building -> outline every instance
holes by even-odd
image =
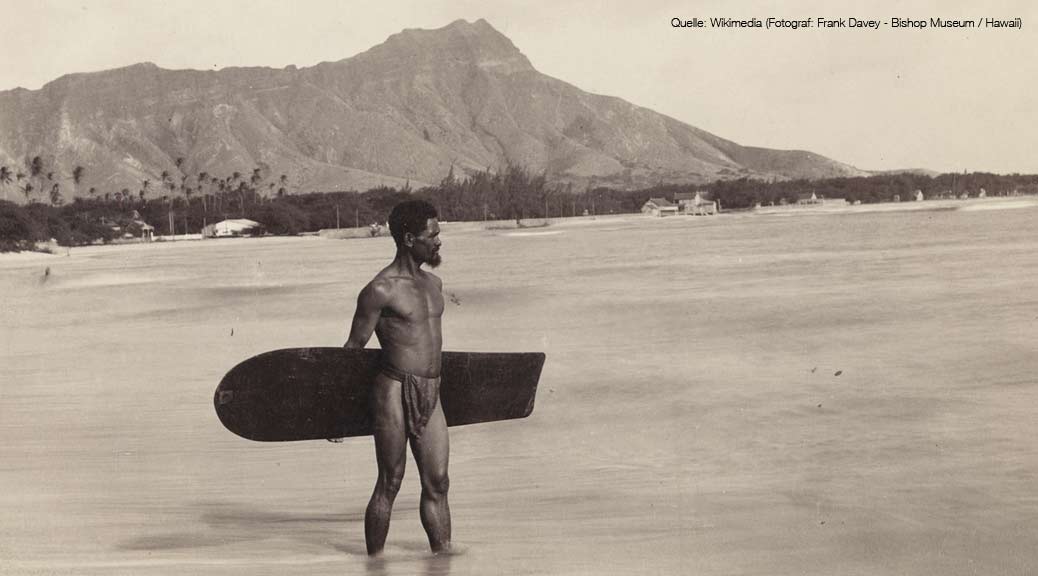
[[[650,214],[656,217],[661,217],[671,215],[677,215],[679,212],[679,206],[663,198],[650,198],[641,208],[642,214]]]
[[[810,194],[802,193],[798,195],[797,205],[802,205],[815,206],[822,205],[831,206],[838,205],[840,206],[848,204],[847,200],[843,198],[830,198],[820,197],[813,193]]]
[[[109,229],[114,233],[116,237],[122,241],[137,240],[143,242],[150,242],[154,240],[154,236],[155,228],[142,220],[137,212],[133,211],[133,220],[123,226],[112,224],[108,225]],[[102,216],[102,224],[106,223]]]
[[[676,193],[673,200],[678,204],[680,213],[688,215],[717,215],[717,201],[703,199],[701,192],[698,191],[694,193]]]
[[[229,219],[214,224],[208,225],[203,228],[202,236],[208,238],[229,237],[235,237],[255,234],[262,226],[257,222],[246,219]]]

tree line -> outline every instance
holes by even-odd
[[[27,199],[23,207],[9,201],[0,201],[0,250],[29,249],[36,242],[54,238],[59,244],[71,246],[113,241],[125,234],[138,237],[145,226],[153,227],[156,234],[200,233],[206,225],[233,218],[246,218],[260,223],[267,234],[289,235],[329,228],[364,226],[385,222],[393,206],[406,198],[421,197],[437,205],[442,220],[521,219],[543,216],[541,210],[585,210],[585,205],[562,201],[571,188],[549,186],[544,174],[534,174],[522,166],[511,165],[501,172],[481,171],[460,179],[455,177],[453,167],[439,185],[417,189],[382,186],[362,192],[347,191],[288,194],[285,174],[273,180],[264,166],[254,168],[250,176],[237,171],[222,179],[201,172],[195,180],[181,174],[178,179],[163,171],[157,188],[146,178],[135,194],[126,189],[99,194],[92,187],[85,196],[76,195],[71,203],[66,203],[59,191],[46,202],[33,195],[42,182],[54,180],[54,175],[41,169],[18,174],[14,181]],[[73,173],[75,183],[80,182],[85,170],[77,166]],[[38,156],[26,165],[43,166]],[[5,166],[0,174],[13,174]]]
[[[724,210],[745,209],[760,205],[794,203],[805,194],[868,203],[912,199],[921,191],[926,198],[1038,194],[1038,175],[975,173],[930,175],[907,173],[818,180],[767,181],[750,179],[716,181],[709,184],[663,184],[632,191],[590,186],[575,191],[571,185],[549,184],[546,175],[512,164],[497,172],[488,169],[456,177],[453,167],[439,184],[419,188],[382,186],[364,191],[289,193],[290,180],[283,174],[274,176],[266,165],[220,177],[201,172],[192,177],[181,171],[183,159],[176,159],[177,175],[164,170],[156,183],[146,178],[135,193],[125,188],[113,193],[90,189],[79,195],[86,169],[76,165],[71,174],[76,193],[72,202],[65,203],[60,184],[40,156],[27,159],[24,173],[0,165],[0,181],[5,197],[11,184],[25,196],[25,205],[0,200],[0,250],[30,249],[34,242],[52,239],[69,246],[112,241],[126,234],[139,236],[144,225],[152,226],[158,235],[198,233],[206,226],[228,218],[246,218],[260,223],[267,234],[290,235],[330,228],[358,227],[385,222],[393,205],[407,198],[422,198],[435,205],[443,221],[515,220],[520,226],[525,219],[638,212],[649,198],[696,193],[719,202]]]
[[[1018,174],[1002,175],[984,172],[947,173],[934,176],[917,173],[882,174],[865,177],[847,177],[816,180],[794,180],[771,182],[748,179],[717,181],[699,188],[706,191],[710,198],[721,201],[725,209],[751,208],[757,205],[794,203],[804,195],[814,194],[820,198],[842,198],[850,202],[873,203],[914,200],[917,192],[922,193],[925,199],[953,198],[988,196],[1038,195],[1038,175],[1024,175]]]
[[[219,211],[224,201],[238,201],[240,206],[247,194],[258,194],[265,197],[282,196],[288,192],[288,177],[284,173],[275,178],[268,164],[260,163],[247,174],[240,171],[235,171],[222,177],[202,170],[195,175],[185,172],[185,159],[179,156],[174,162],[177,172],[162,170],[158,182],[146,177],[135,190],[125,187],[116,191],[99,191],[96,187],[80,190],[88,169],[81,165],[75,166],[69,175],[73,182],[75,198],[84,197],[88,199],[102,199],[107,202],[133,204],[159,199],[169,203],[173,197],[180,197],[190,203],[193,198],[198,199],[205,208],[211,202]],[[0,187],[4,200],[11,200],[12,188],[23,195],[26,204],[47,203],[53,206],[61,206],[66,202],[61,186],[61,175],[47,165],[47,160],[41,155],[26,157],[24,169],[12,168],[5,165],[0,166]]]

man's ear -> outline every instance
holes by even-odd
[[[404,245],[408,247],[414,247],[415,235],[409,232],[405,232],[403,240],[404,240]]]

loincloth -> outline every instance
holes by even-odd
[[[386,364],[380,364],[379,371],[387,377],[401,383],[401,393],[405,420],[408,435],[416,439],[420,437],[439,401],[440,377],[432,378],[421,377],[405,372]]]

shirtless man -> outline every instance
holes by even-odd
[[[441,279],[421,269],[423,263],[435,268],[440,262],[439,226],[436,209],[425,201],[404,201],[394,208],[389,218],[389,228],[398,248],[395,259],[361,290],[346,348],[364,348],[374,331],[381,345],[380,370],[374,381],[371,395],[378,476],[365,516],[365,536],[368,555],[378,555],[383,549],[388,531],[392,507],[405,470],[406,447],[409,440],[421,481],[420,517],[434,554],[450,548],[451,527],[448,500],[448,431],[439,398],[442,340],[441,319],[444,309]]]

